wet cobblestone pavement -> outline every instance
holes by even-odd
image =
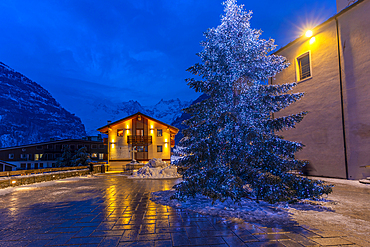
[[[327,232],[321,235],[308,227],[300,226],[295,222],[282,226],[263,226],[241,222],[235,223],[221,218],[208,216],[157,204],[150,200],[150,192],[170,189],[179,180],[130,180],[120,175],[107,174],[88,178],[72,178],[48,183],[39,187],[25,186],[15,188],[8,194],[0,195],[0,246],[289,246],[354,245],[353,242]]]

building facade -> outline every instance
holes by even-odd
[[[105,126],[98,129],[98,131],[108,135],[108,153],[110,170],[121,170],[123,165],[125,165],[131,161],[134,160],[141,162],[146,162],[153,158],[159,158],[165,161],[171,161],[171,147],[174,147],[175,143],[175,136],[179,130],[172,126],[138,112],[137,113],[112,123],[110,122]]]
[[[99,141],[94,141],[71,139],[59,140],[47,142],[25,145],[13,147],[3,148],[0,149],[0,160],[16,166],[12,170],[39,169],[50,167],[55,167],[57,158],[62,156],[64,147],[68,146],[73,156],[79,148],[85,147],[88,154],[90,154],[92,160],[102,162],[107,161],[107,145]]]
[[[306,171],[310,175],[352,179],[359,179],[370,176],[370,71],[370,0],[355,1],[337,0],[337,14],[313,29],[311,37],[302,36],[279,50],[274,54],[285,56],[291,65],[283,71],[270,80],[269,84],[280,84],[292,82],[298,82],[294,92],[304,92],[305,96],[300,101],[293,104],[275,115],[280,116],[297,113],[303,111],[309,111],[302,122],[297,125],[295,129],[283,131],[282,135],[287,139],[303,143],[306,147],[296,154],[298,158],[310,161]]]

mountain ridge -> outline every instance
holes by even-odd
[[[73,138],[71,139],[80,138],[86,135],[85,127],[79,118],[65,109],[53,98],[49,92],[40,85],[27,77],[11,68],[0,61],[0,147],[6,147],[22,145],[38,142],[47,141],[51,138],[62,139]]]

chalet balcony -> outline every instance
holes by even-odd
[[[152,136],[148,136],[134,135],[129,135],[127,139],[127,143],[130,144],[140,144],[144,145],[151,144],[152,142]]]

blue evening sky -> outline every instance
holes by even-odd
[[[143,105],[155,104],[162,98],[166,100],[176,98],[183,100],[195,99],[198,95],[186,86],[184,79],[192,76],[184,70],[200,60],[195,54],[201,50],[199,43],[203,38],[203,32],[212,27],[216,27],[220,22],[220,16],[223,12],[222,0],[111,0],[107,1],[97,0],[0,0],[0,61],[20,72],[44,87],[64,106],[70,111],[83,98],[98,98],[102,100],[120,101],[137,100]],[[244,4],[246,9],[254,12],[251,22],[252,27],[263,31],[262,39],[274,38],[280,48],[301,35],[304,27],[321,23],[336,13],[336,0],[291,0],[285,1],[275,0],[257,1],[239,0],[237,4]]]

